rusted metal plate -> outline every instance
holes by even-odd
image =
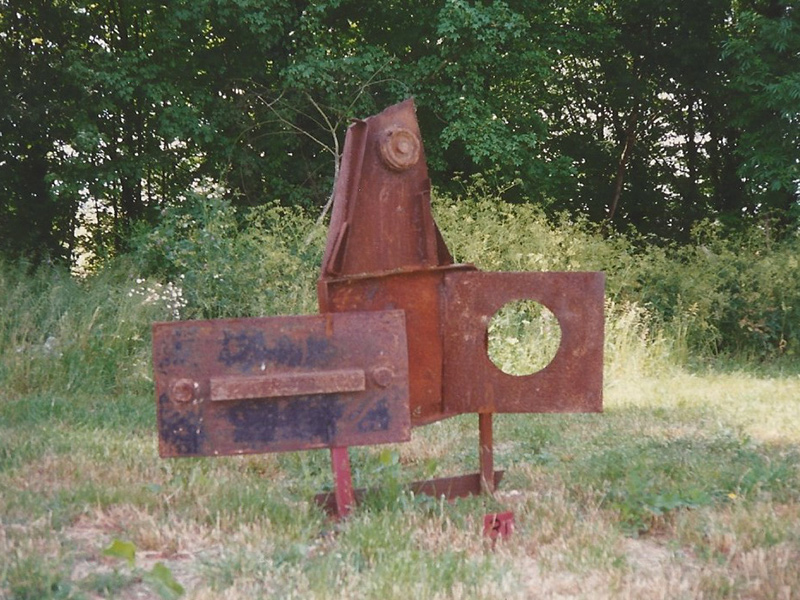
[[[477,272],[449,273],[445,282],[446,292],[444,328],[444,411],[455,413],[474,412],[485,413],[578,412],[598,412],[602,410],[602,384],[604,321],[603,309],[604,275],[597,272],[491,273]],[[530,375],[518,376],[506,374],[493,364],[487,354],[487,327],[493,315],[508,302],[528,299],[541,303],[555,315],[561,328],[561,343],[552,361],[543,369]]]
[[[153,346],[160,450],[161,457],[242,454],[407,441],[410,435],[408,368],[405,314],[400,310],[289,317],[158,323],[153,327]]]
[[[319,285],[320,309],[325,312],[362,311],[401,309],[405,310],[409,352],[409,379],[412,425],[418,426],[446,417],[442,399],[442,367],[444,360],[442,341],[444,284],[445,276],[449,273],[474,270],[470,265],[452,265],[405,272],[399,272],[378,276],[364,276],[323,280]]]
[[[343,369],[339,370],[314,371],[291,373],[280,373],[275,375],[243,377],[237,376],[216,377],[210,378],[210,401],[219,401],[324,394],[365,391],[366,387],[365,372],[361,369]]]
[[[430,207],[430,186],[424,152],[413,100],[409,99],[367,119],[354,122],[347,132],[339,177],[334,192],[334,203],[327,242],[322,264],[322,278],[384,273],[389,271],[447,265],[453,262],[433,219]]]

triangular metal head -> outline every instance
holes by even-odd
[[[409,99],[364,120],[356,120],[347,131],[339,178],[336,183],[332,216],[321,272],[322,278],[382,273],[447,265],[453,262],[433,219],[430,207],[430,188],[424,150],[413,100]]]

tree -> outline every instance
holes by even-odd
[[[177,0],[168,4],[152,0],[0,0],[0,54],[5,76],[0,86],[0,135],[0,253],[69,258],[76,245],[76,224],[89,232],[84,241],[100,255],[126,250],[134,224],[158,222],[161,207],[181,202],[192,191],[216,181],[235,206],[251,206],[271,201],[321,208],[329,199],[347,123],[412,95],[416,98],[432,179],[439,188],[457,188],[462,177],[480,173],[506,188],[514,181],[510,201],[539,203],[551,211],[585,215],[610,230],[629,227],[661,238],[686,239],[697,221],[710,218],[734,226],[751,216],[768,216],[788,231],[798,212],[798,10],[781,0],[549,0],[533,3],[520,0],[413,0],[364,3],[353,0]]]
[[[742,162],[739,170],[754,201],[748,208],[748,213],[771,216],[783,227],[800,224],[800,11],[797,6],[777,0],[739,2],[732,34],[725,44],[724,54],[730,66],[732,101],[732,123],[740,132],[737,153]]]
[[[70,136],[71,128],[70,120],[80,102],[80,90],[66,73],[67,50],[72,38],[82,35],[67,6],[45,1],[0,0],[0,64],[4,73],[0,85],[0,141],[0,252],[13,256],[25,256],[35,262],[44,258],[68,259],[74,241],[72,235],[77,207],[76,199],[62,199],[51,190],[57,176],[53,166],[53,156],[62,142]]]
[[[224,181],[236,196],[250,197],[254,158],[246,140],[252,125],[247,105],[242,102],[244,82],[275,80],[274,63],[284,60],[288,26],[298,13],[290,2],[263,3],[249,0],[177,2],[168,6],[154,0],[86,0],[21,2],[17,0],[1,0],[0,51],[9,73],[1,92],[10,109],[2,121],[5,154],[0,181],[4,191],[0,207],[5,252],[58,256],[68,258],[75,245],[74,230],[81,221],[90,235],[82,242],[101,254],[125,250],[134,222],[154,222],[164,204],[181,201],[189,189],[205,180]]]
[[[262,102],[259,130],[265,133],[283,131],[298,137],[296,159],[307,165],[305,182],[316,182],[316,199],[328,195],[321,192],[331,188],[330,148],[334,147],[331,124],[340,144],[348,119],[368,115],[410,96],[415,97],[432,177],[440,187],[447,187],[456,175],[490,171],[500,180],[523,179],[519,194],[544,202],[569,171],[564,162],[543,153],[546,128],[534,94],[553,61],[533,42],[530,22],[504,2],[475,3],[458,0],[365,3],[342,0],[312,3],[305,8],[293,33],[288,62],[276,88],[253,89]]]

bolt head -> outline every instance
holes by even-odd
[[[382,388],[386,388],[391,384],[394,377],[394,373],[390,368],[386,367],[377,367],[372,373],[372,379],[374,383],[378,386]]]
[[[412,132],[405,128],[397,126],[391,126],[384,130],[381,137],[380,144],[380,151],[381,157],[386,166],[392,170],[399,171],[405,170],[416,164],[419,160],[421,152],[421,144],[419,138]]]
[[[194,399],[195,383],[192,379],[179,379],[172,383],[170,391],[170,397],[174,402],[181,403],[188,403]]]

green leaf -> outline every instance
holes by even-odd
[[[379,455],[379,459],[382,465],[386,466],[390,466],[398,464],[400,459],[399,452],[387,449],[383,449]]]
[[[122,541],[118,539],[114,539],[109,547],[103,550],[103,555],[126,560],[131,567],[134,565],[136,548],[132,542]]]
[[[145,574],[145,580],[156,585],[157,591],[162,598],[169,599],[178,597],[184,594],[185,590],[182,585],[175,580],[170,569],[162,563],[158,562],[153,566],[152,570]]]

